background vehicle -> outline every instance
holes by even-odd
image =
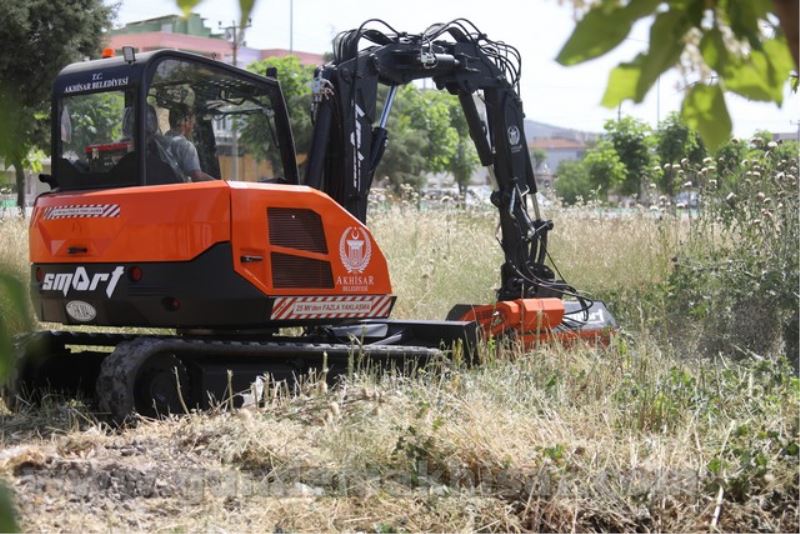
[[[24,342],[18,388],[45,386],[95,394],[101,408],[121,420],[133,411],[149,415],[203,405],[245,389],[259,374],[270,373],[277,379],[291,379],[326,360],[333,373],[354,356],[402,362],[426,360],[458,347],[470,355],[480,335],[511,336],[526,344],[556,338],[567,340],[604,336],[615,323],[603,304],[581,296],[546,265],[548,233],[554,225],[539,214],[534,177],[524,136],[522,103],[518,93],[520,58],[514,47],[490,40],[465,19],[431,26],[421,34],[398,33],[383,23],[385,32],[363,26],[335,38],[333,61],[317,70],[314,95],[314,131],[305,176],[300,181],[286,107],[277,81],[190,54],[162,51],[75,64],[64,69],[55,82],[53,97],[53,175],[44,177],[54,190],[37,198],[30,230],[32,292],[40,320],[68,324],[176,328],[176,335],[136,336],[68,331],[38,333]],[[389,134],[385,128],[397,86],[425,77],[459,98],[481,161],[498,185],[490,200],[498,208],[504,255],[496,304],[456,304],[445,321],[396,321],[388,319],[395,300],[385,259],[367,226],[367,198]],[[182,172],[174,154],[173,115],[189,107],[194,114],[193,138],[203,171],[217,180],[195,184]],[[260,141],[257,151],[268,177],[264,183],[225,181],[231,171],[244,165],[237,150],[238,133]],[[377,114],[378,84],[390,86],[379,118]],[[284,327],[303,327],[302,336],[281,335]]]

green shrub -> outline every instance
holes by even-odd
[[[797,367],[798,355],[798,289],[799,285],[798,243],[800,243],[797,144],[767,142],[754,138],[751,148],[733,172],[729,154],[722,155],[718,163],[707,157],[703,165],[682,164],[684,188],[698,193],[701,199],[699,215],[692,220],[688,238],[667,281],[666,290],[667,321],[684,334],[695,332],[700,352],[736,356],[750,355],[773,356],[783,352]],[[724,164],[728,174],[722,175],[715,163]]]

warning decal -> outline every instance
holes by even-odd
[[[334,318],[380,318],[387,317],[394,301],[392,295],[365,295],[358,296],[276,297],[270,319],[277,320],[319,319]]]

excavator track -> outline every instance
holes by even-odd
[[[239,393],[248,391],[251,383],[265,374],[292,384],[299,377],[326,363],[329,381],[345,373],[359,362],[381,365],[393,362],[402,367],[417,366],[443,355],[442,351],[431,347],[375,344],[325,343],[302,339],[271,341],[191,338],[178,336],[138,336],[115,334],[93,334],[74,332],[41,332],[21,340],[22,353],[20,373],[12,391],[32,391],[45,387],[53,391],[64,390],[71,394],[78,390],[92,394],[100,411],[120,423],[134,413],[151,417],[196,408],[206,408],[222,401],[236,398]],[[93,384],[86,383],[97,377]]]

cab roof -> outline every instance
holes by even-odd
[[[267,78],[243,69],[193,53],[173,50],[158,50],[149,52],[137,53],[133,62],[129,63],[121,56],[77,62],[66,66],[59,73],[54,82],[53,89],[54,95],[99,91],[116,87],[124,87],[136,84],[140,81],[148,66],[163,58],[185,59],[260,82],[277,83],[273,78]]]

